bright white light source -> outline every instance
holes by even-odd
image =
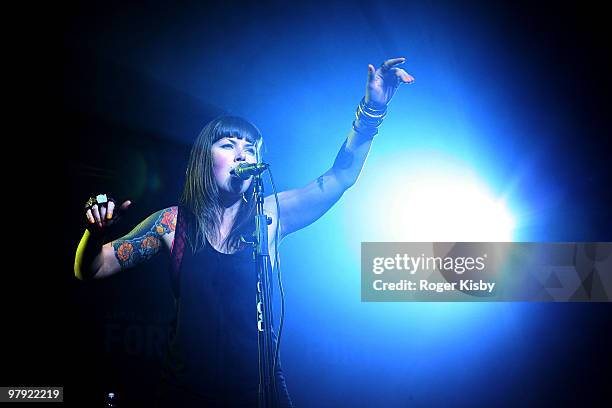
[[[415,156],[408,158],[404,156],[401,160],[386,160],[385,163],[368,164],[368,177],[363,177],[358,184],[359,205],[351,205],[352,223],[357,219],[361,219],[358,224],[349,228],[355,232],[359,231],[359,235],[366,241],[478,242],[501,241],[511,241],[515,222],[509,211],[503,198],[494,196],[469,168],[463,165],[451,162],[448,158]]]

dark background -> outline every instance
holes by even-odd
[[[128,407],[147,403],[153,396],[172,307],[164,261],[106,281],[81,283],[72,276],[73,253],[82,232],[81,204],[90,194],[112,188],[115,197],[129,197],[135,202],[119,235],[151,212],[176,203],[190,143],[207,120],[222,112],[235,111],[241,97],[251,97],[266,105],[259,118],[269,130],[278,130],[261,117],[278,113],[299,116],[300,112],[274,105],[275,98],[249,85],[249,65],[279,52],[282,57],[269,62],[273,69],[289,55],[278,50],[281,42],[296,52],[286,64],[301,66],[301,45],[334,15],[340,30],[363,30],[364,21],[375,34],[371,44],[358,46],[367,61],[408,53],[384,26],[385,15],[426,9],[441,23],[464,19],[467,31],[473,21],[495,28],[498,44],[517,64],[506,83],[516,84],[515,102],[528,104],[535,91],[543,108],[520,111],[523,120],[534,123],[566,123],[570,115],[572,127],[557,129],[554,139],[546,136],[524,142],[547,150],[541,171],[562,180],[564,193],[554,218],[555,230],[546,241],[612,241],[610,153],[610,27],[602,8],[586,3],[567,5],[556,2],[418,2],[356,2],[348,8],[327,4],[256,1],[246,2],[164,4],[81,3],[48,15],[56,27],[37,36],[40,43],[50,45],[41,55],[57,92],[47,101],[32,95],[26,99],[29,110],[22,125],[37,135],[23,140],[32,174],[28,177],[18,168],[5,171],[18,188],[22,212],[33,222],[17,224],[10,251],[17,261],[5,273],[17,275],[19,287],[7,283],[2,361],[2,385],[64,385],[66,401],[83,406],[100,406],[105,392],[115,389]],[[472,406],[603,405],[609,394],[610,304],[539,304],[532,307],[547,322],[530,333],[540,345],[527,361],[529,375],[513,387],[506,387],[483,400],[478,397],[478,384],[474,384]],[[187,93],[163,80],[159,62],[174,55],[185,59],[183,67],[198,66],[190,75],[214,76],[209,95],[229,94],[226,99],[206,98],[206,85],[199,84],[197,92]],[[317,406],[331,396],[322,395],[295,380],[299,406]],[[504,362],[482,375],[498,377],[501,383],[513,367]],[[406,406],[430,406],[426,401],[408,402]],[[146,65],[156,60],[157,76]],[[556,116],[550,114],[547,103],[556,106]],[[450,394],[443,405],[455,406]],[[61,27],[60,37],[51,36]],[[271,149],[271,156],[283,154]]]

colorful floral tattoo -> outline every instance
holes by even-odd
[[[164,235],[175,231],[177,216],[177,207],[171,207],[152,214],[123,238],[112,242],[112,246],[114,249],[115,255],[122,269],[130,268],[141,262],[149,259],[159,252],[162,243],[160,238]]]

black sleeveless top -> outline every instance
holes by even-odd
[[[256,270],[251,247],[232,254],[220,253],[208,243],[195,254],[185,241],[185,231],[189,221],[185,215],[187,211],[180,207],[173,249],[174,285],[176,300],[176,318],[174,330],[169,342],[169,350],[164,369],[164,374],[166,397],[171,397],[173,406],[193,406],[204,404],[217,407],[256,407],[259,381],[258,370],[258,342],[256,306]],[[283,407],[292,407],[280,367],[276,378]]]

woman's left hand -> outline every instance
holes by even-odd
[[[368,64],[368,77],[367,81],[365,101],[374,107],[381,108],[385,107],[389,102],[395,93],[400,84],[405,83],[412,83],[415,79],[404,70],[395,66],[405,63],[405,58],[401,57],[387,60],[376,70],[372,64]]]

